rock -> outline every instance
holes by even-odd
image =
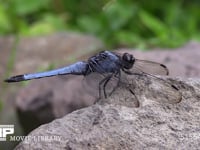
[[[142,76],[135,87],[131,84],[126,87],[122,86],[116,90],[110,98],[101,100],[97,104],[73,112],[59,119],[57,119],[48,124],[42,125],[31,132],[28,136],[30,137],[35,137],[35,139],[22,141],[15,149],[17,150],[26,149],[52,149],[56,150],[67,149],[175,149],[198,149],[200,144],[200,97],[200,79],[166,78],[162,78],[167,82],[172,84],[178,88],[182,96],[182,100],[177,103],[166,103],[166,99],[170,100],[171,97],[165,98],[161,92],[156,91],[156,88],[162,88],[163,85],[157,83],[163,81],[159,81],[155,78],[148,76]],[[152,91],[147,92],[152,86],[151,81],[156,83],[154,91],[157,93],[157,97],[153,97]],[[135,93],[135,97],[130,91],[127,98],[124,98],[124,92],[126,92],[128,87],[131,87]],[[132,107],[135,105],[129,105],[135,100],[139,100],[141,106],[137,107]],[[165,101],[165,103],[158,103],[157,101],[161,96]],[[150,84],[143,84],[150,79]],[[133,101],[126,101],[128,97]],[[136,89],[140,86],[140,90]]]
[[[66,76],[60,77],[54,77],[46,79],[35,80],[31,82],[28,86],[24,88],[18,93],[16,101],[16,108],[18,113],[18,117],[21,123],[26,134],[38,126],[42,124],[47,123],[57,118],[63,117],[65,115],[77,109],[89,106],[93,103],[95,99],[87,94],[82,86],[82,77]],[[136,58],[150,60],[160,62],[166,64],[169,68],[170,72],[170,76],[194,77],[200,76],[200,69],[198,64],[200,56],[199,50],[200,44],[192,42],[194,43],[190,43],[184,47],[176,50],[157,50],[144,52],[142,51],[133,51],[125,49],[121,49],[120,52],[128,52],[133,54]],[[127,105],[139,105],[136,100],[135,102]],[[32,120],[31,124],[27,123]],[[46,94],[49,97],[45,97]],[[156,93],[153,94],[156,95]]]

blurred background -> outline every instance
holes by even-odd
[[[79,90],[77,80],[59,79],[56,78],[40,80],[40,83],[36,81],[10,84],[3,83],[3,80],[9,76],[23,73],[47,70],[68,64],[88,57],[100,50],[125,48],[134,49],[138,49],[142,51],[149,51],[151,49],[167,50],[172,51],[177,48],[184,47],[190,41],[198,43],[200,39],[200,0],[170,0],[166,1],[148,0],[98,0],[94,1],[88,0],[8,0],[0,0],[0,80],[0,124],[15,124],[15,135],[25,135],[35,128],[44,123],[47,123],[72,111],[92,104],[93,100],[88,100],[88,97],[83,98],[81,94],[77,97],[66,93],[67,90]],[[180,58],[179,54],[167,54],[166,59],[158,60],[166,63],[170,60],[176,60]],[[188,57],[189,53],[197,54],[189,51],[192,49],[199,50],[199,44],[193,44],[186,48],[188,55],[183,55]],[[3,148],[11,148],[18,142],[3,142]],[[192,65],[185,64],[186,68],[195,72],[197,69]],[[137,54],[143,58],[142,54]],[[189,57],[193,60],[193,55]],[[186,77],[190,76],[185,73]]]
[[[95,1],[69,0],[45,0],[41,1],[37,0],[7,0],[5,1],[1,0],[0,11],[0,35],[6,35],[31,36],[46,35],[57,32],[68,31],[75,31],[94,35],[102,40],[107,46],[114,47],[122,46],[133,47],[172,47],[176,47],[181,45],[191,39],[198,40],[200,39],[199,33],[200,13],[199,8],[200,2],[197,0],[175,0],[163,1],[149,0],[148,2],[145,0],[99,0]]]

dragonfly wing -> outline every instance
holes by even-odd
[[[160,78],[155,78],[153,75],[152,77],[156,79],[150,84],[153,84],[148,87],[148,88],[150,91],[152,95],[153,99],[154,100],[163,103],[161,102],[174,104],[176,103],[179,103],[182,99],[182,95],[178,88],[174,85],[168,81],[164,80]]]
[[[106,95],[109,96],[117,86],[118,82],[118,77],[111,73],[106,73],[102,74],[95,72],[93,72],[88,75],[85,76],[82,83],[83,83],[83,87],[86,91],[86,92],[95,97],[99,98],[103,96],[104,98],[104,90],[105,88]],[[105,83],[106,82],[108,83]]]
[[[159,77],[149,74],[147,74],[143,72],[143,74],[135,74],[128,76],[129,80],[129,84],[131,88],[134,92],[135,91],[138,96],[143,97],[143,96],[149,99],[160,102],[161,103],[168,103],[172,104],[179,103],[182,99],[182,95],[180,91],[174,84],[167,80],[165,80]]]
[[[169,73],[168,69],[165,65],[155,62],[144,60],[142,60],[136,59],[134,64],[132,68],[133,72],[135,68],[136,69],[137,69],[141,71],[149,74],[162,75],[168,75]]]
[[[99,91],[99,87],[98,89],[99,85],[99,82],[105,77],[101,74],[97,73],[91,73],[87,75],[83,78],[83,80],[82,85],[86,92],[91,95],[98,98],[99,96],[98,97],[99,93],[98,93]]]

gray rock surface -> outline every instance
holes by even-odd
[[[37,137],[48,136],[50,139],[42,140],[27,140],[20,143],[16,148],[17,150],[26,149],[51,149],[55,150],[60,149],[126,149],[198,149],[200,144],[200,80],[193,78],[188,79],[178,78],[174,79],[174,78],[163,79],[173,84],[180,90],[182,97],[181,103],[167,103],[166,98],[162,94],[164,90],[160,93],[156,89],[152,90],[157,93],[157,97],[153,96],[152,91],[148,90],[153,84],[144,84],[143,80],[138,80],[136,88],[134,85],[134,90],[136,97],[128,92],[127,91],[127,87],[122,86],[107,99],[100,100],[98,103],[89,107],[75,111],[62,118],[55,120],[48,124],[43,125],[33,131],[28,135],[31,137]],[[157,84],[157,79],[148,76],[140,77],[140,79],[146,79],[156,83],[157,89],[161,88],[162,84]],[[134,107],[138,105],[133,104],[135,100],[139,100],[139,107]],[[125,99],[124,95],[125,92],[129,93]],[[162,98],[165,102],[158,101],[156,100]],[[51,138],[55,136],[60,138]]]

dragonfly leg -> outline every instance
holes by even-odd
[[[135,107],[139,107],[140,105],[140,103],[135,93],[129,88],[130,93],[135,97],[136,102]]]
[[[118,80],[116,86],[114,86],[112,90],[109,94],[109,96],[115,91],[119,84],[121,75],[120,71],[118,72],[117,72],[109,76],[109,78],[104,82],[103,87],[105,99],[107,96],[106,91],[105,87],[106,89],[106,86],[112,77],[115,76]]]
[[[103,85],[103,90],[105,98],[107,98],[107,96],[105,88],[107,84],[110,80],[112,78],[113,74],[109,76],[108,77],[105,81]]]
[[[109,96],[113,94],[112,93],[116,90],[119,85],[121,76],[121,72],[119,72],[121,71],[117,72],[114,76],[118,79],[117,84],[110,93]]]
[[[102,88],[101,90],[101,85],[104,83],[105,85],[104,81],[105,83],[108,79],[109,81],[112,76],[112,75],[113,74],[109,75],[102,79],[99,83],[99,99],[101,99],[101,92]],[[105,98],[106,96],[104,91],[104,93]],[[104,90],[104,89],[103,88],[103,90]]]

